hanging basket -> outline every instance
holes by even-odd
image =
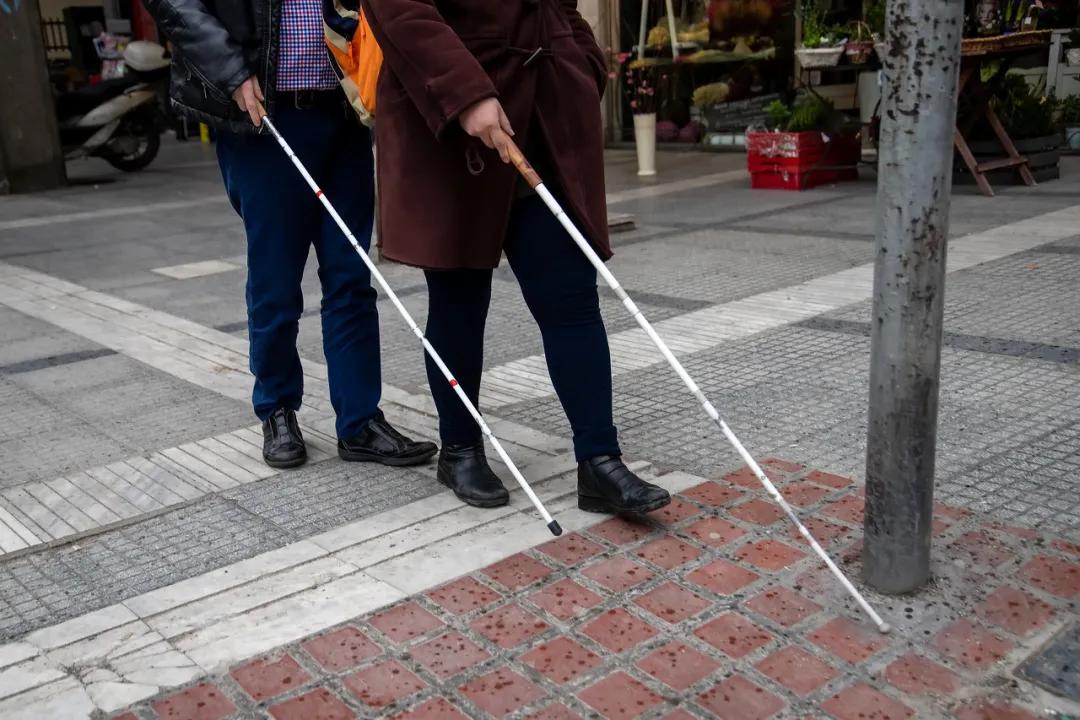
[[[837,66],[844,52],[844,46],[837,47],[811,48],[800,47],[795,52],[801,66],[805,69],[813,69]]]
[[[855,40],[847,42],[845,49],[845,53],[850,63],[856,65],[866,64],[870,58],[875,49],[875,43],[871,40]]]
[[[866,64],[874,51],[874,39],[867,25],[863,21],[856,24],[856,34],[854,38],[848,40],[845,45],[845,54],[848,58],[848,62],[854,65],[859,65]]]

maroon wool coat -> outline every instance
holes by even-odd
[[[607,228],[600,98],[607,80],[606,61],[589,27],[577,11],[577,0],[363,0],[363,6],[385,56],[377,92],[376,133],[379,204],[379,244],[385,258],[428,269],[491,268],[498,266],[517,189],[515,170],[461,129],[458,119],[463,111],[480,100],[497,97],[508,115],[518,144],[525,150],[533,133],[539,133],[568,211],[603,258],[611,257]],[[549,51],[527,64],[530,54],[539,47]]]

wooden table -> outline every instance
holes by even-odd
[[[964,40],[962,46],[962,55],[958,94],[972,100],[972,118],[967,128],[956,127],[954,138],[954,144],[983,194],[992,197],[994,192],[985,174],[995,170],[1015,168],[1025,185],[1032,186],[1037,184],[1025,156],[1020,155],[990,103],[990,96],[982,79],[982,67],[989,61],[1001,60],[1005,65],[999,72],[1003,73],[1015,58],[1019,55],[1049,47],[1051,31],[1029,31],[1005,36]],[[1004,157],[982,162],[977,161],[965,137],[981,118],[987,121],[1005,152]]]

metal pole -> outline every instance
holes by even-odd
[[[888,6],[877,205],[877,233],[872,332],[863,563],[863,579],[878,591],[893,594],[914,591],[929,578],[931,533],[945,271],[963,9],[963,0],[889,0]]]

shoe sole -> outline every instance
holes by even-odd
[[[298,467],[306,463],[308,459],[306,455],[295,459],[282,461],[278,460],[272,460],[264,457],[264,462],[270,467],[276,469],[289,469]]]
[[[605,499],[578,495],[578,505],[579,509],[586,512],[607,514],[639,516],[658,510],[670,504],[671,497],[664,498],[645,505],[629,508],[616,506]]]
[[[407,467],[425,464],[434,457],[438,450],[433,451],[409,457],[388,457],[362,453],[343,451],[339,449],[338,456],[345,462],[375,463],[393,467]]]
[[[456,497],[464,503],[470,506],[485,509],[495,508],[504,506],[509,503],[509,497],[492,500],[478,500],[466,497],[460,494],[451,486],[441,478],[437,478],[438,482],[452,491]]]

